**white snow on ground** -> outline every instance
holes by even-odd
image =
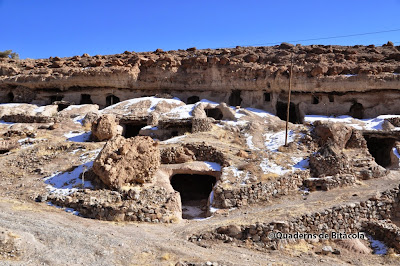
[[[273,133],[268,133],[264,134],[265,142],[265,146],[268,150],[273,151],[277,151],[279,147],[284,145],[285,143],[285,131],[279,131],[281,132]],[[289,129],[288,136],[288,143],[294,141],[295,134],[294,131],[290,130]]]
[[[149,125],[144,127],[143,126],[142,130],[158,130],[158,127]]]
[[[74,215],[75,215],[79,216],[80,214],[79,212],[71,208],[66,208],[52,204],[51,202],[47,202],[47,205],[50,206],[55,207],[59,209],[63,209],[65,212],[72,213]]]
[[[191,118],[192,116],[192,112],[195,107],[198,104],[188,104],[190,105],[179,106],[174,108],[168,112],[162,115],[164,116],[172,118],[181,119]]]
[[[90,161],[79,166],[75,168],[71,171],[62,173],[57,172],[51,176],[45,178],[44,180],[50,193],[52,193],[64,195],[68,195],[78,190],[82,185],[82,181],[78,176],[83,172],[84,168],[88,169],[92,167],[94,161]],[[93,187],[90,181],[85,181],[83,187],[86,188],[93,188]]]
[[[33,110],[35,113],[40,113],[44,111],[46,107],[47,106],[41,106]]]
[[[275,116],[263,110],[254,108],[243,108],[245,109],[254,113],[254,114],[259,116],[262,117]]]
[[[205,161],[204,163],[208,166],[210,170],[217,171],[221,171],[221,165],[220,165],[217,163],[213,162],[209,162]]]
[[[157,98],[153,96],[154,97],[146,97],[136,98],[120,102],[116,104],[107,107],[100,111],[101,114],[107,110],[111,110],[121,105],[122,105],[124,109],[128,111],[130,106],[134,104],[136,104],[143,101],[150,101],[151,103],[150,107],[147,110],[148,114],[149,113],[155,110],[156,105],[160,103],[161,102],[165,102],[178,105],[184,103],[178,98],[169,99],[161,98]]]
[[[203,212],[200,207],[196,206],[189,206],[183,205],[182,208],[182,212],[185,216],[186,215],[190,216],[194,218],[199,217]]]
[[[91,135],[91,132],[77,132],[71,131],[68,133],[64,134],[68,141],[79,142],[84,142],[88,141]]]
[[[261,169],[262,169],[265,174],[270,173],[274,173],[279,175],[283,175],[289,172],[294,172],[298,170],[305,170],[308,168],[309,164],[309,160],[301,157],[292,157],[291,160],[293,161],[293,165],[288,167],[289,168],[278,165],[275,163],[265,158],[263,160],[260,164]]]
[[[381,241],[374,239],[372,236],[368,235],[367,236],[369,241],[372,249],[373,249],[374,253],[374,254],[381,255],[385,255],[387,253],[388,249],[388,247]]]
[[[175,137],[172,138],[167,140],[161,141],[161,143],[166,144],[178,143],[179,142],[185,138],[186,136],[187,135],[184,135]]]
[[[1,104],[0,105],[0,106],[13,107],[19,107],[23,105],[27,105],[26,104],[16,103],[3,103]]]
[[[74,118],[73,119],[74,123],[78,124],[83,125],[82,120],[83,122],[84,116],[78,116]]]
[[[360,130],[382,130],[382,125],[384,121],[384,119],[389,118],[391,118],[400,117],[400,115],[381,115],[375,118],[365,119],[357,119],[350,116],[346,116],[346,115],[336,117],[332,116],[310,115],[306,115],[304,120],[307,122],[312,123],[318,120],[325,121],[334,122],[338,122],[346,124]],[[394,130],[400,130],[400,127],[395,127]]]
[[[253,139],[253,136],[247,133],[245,134],[247,146],[250,148],[248,149],[255,150],[259,150],[258,148],[254,146],[252,139]]]
[[[8,125],[12,125],[16,123],[10,122],[5,122],[4,120],[0,120],[0,124]]]

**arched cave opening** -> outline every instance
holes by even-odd
[[[13,92],[9,92],[7,95],[7,101],[8,103],[12,103],[14,100],[14,96]]]
[[[110,95],[106,97],[106,106],[109,106],[117,103],[120,102],[120,98],[114,95]]]
[[[367,146],[370,153],[375,159],[376,163],[382,166],[383,167],[390,167],[393,163],[391,153],[396,141],[395,139],[391,138],[381,138],[373,136],[364,135],[364,139],[365,138],[367,142]]]
[[[188,97],[187,102],[187,104],[194,104],[200,101],[200,98],[197,96],[190,96],[192,97]]]
[[[242,101],[241,95],[241,91],[239,90],[233,90],[231,93],[231,94],[229,98],[229,105],[232,106],[240,106]]]
[[[353,117],[353,118],[362,119],[364,118],[364,108],[362,104],[355,102],[350,108],[349,115]]]
[[[216,178],[214,176],[197,174],[177,174],[171,177],[171,184],[174,189],[180,193],[182,204],[182,219],[189,219],[205,217],[207,216],[207,209],[208,199],[211,192],[216,182]]]
[[[278,101],[276,105],[276,113],[278,117],[282,120],[286,121],[287,117],[287,103]],[[301,123],[301,119],[294,103],[290,102],[289,111],[289,122],[294,123]]]
[[[223,118],[223,114],[219,108],[207,108],[209,109],[205,109],[205,110],[207,117],[209,117],[213,118],[217,120],[221,120]]]
[[[87,94],[81,94],[80,104],[93,104],[93,102],[91,98],[91,95]]]
[[[50,103],[52,104],[56,102],[62,101],[63,97],[62,95],[54,95],[50,96]]]
[[[127,124],[123,124],[124,129],[123,131],[123,135],[125,138],[129,138],[133,137],[138,136],[140,131],[143,127],[147,126],[147,123],[125,123]]]

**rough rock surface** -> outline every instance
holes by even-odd
[[[113,115],[107,114],[109,115],[103,115],[98,118],[93,124],[92,122],[92,134],[97,140],[102,141],[109,140],[114,137],[121,133],[121,128],[120,130],[119,126],[116,121],[116,117]]]
[[[310,168],[312,176],[318,176],[325,175],[329,176],[341,173],[348,173],[351,171],[349,163],[349,158],[337,147],[329,145],[325,145],[317,151],[318,152],[310,156]]]
[[[328,141],[332,141],[334,145],[336,145],[341,148],[344,148],[347,142],[350,138],[352,134],[352,128],[343,124],[339,123],[323,123],[320,121],[316,121],[314,125],[315,126],[314,131],[314,133],[318,136],[319,140],[319,145],[325,145]]]
[[[157,141],[156,143],[149,137],[138,137],[126,139],[123,137],[119,136],[109,141],[108,141],[93,163],[93,170],[95,174],[97,174],[104,184],[111,188],[116,189],[128,184],[145,183],[151,182],[154,174],[160,165],[160,154]]]

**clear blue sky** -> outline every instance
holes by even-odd
[[[174,0],[152,1],[140,0],[0,0],[0,51],[11,49],[20,54],[20,58],[47,58],[51,56],[71,56],[86,53],[92,55],[121,53],[125,51],[153,51],[159,48],[166,50],[186,49],[190,47],[205,48],[213,48],[255,45],[260,46],[283,42],[399,29],[393,32],[344,38],[295,42],[303,44],[338,44],[342,45],[371,44],[381,45],[389,40],[400,45],[400,0],[343,0],[327,1],[321,0],[305,1],[218,0],[182,1]]]

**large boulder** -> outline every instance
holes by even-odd
[[[106,144],[93,163],[93,171],[102,181],[105,185],[112,189],[118,189],[125,185],[134,184],[140,184],[152,182],[154,174],[160,165],[160,153],[158,143],[152,140],[150,137],[142,136],[126,139],[121,136],[119,136],[107,142]]]
[[[118,135],[121,135],[122,131],[122,127],[117,124],[115,115],[107,114],[108,115],[103,115],[101,116],[93,123],[91,128],[92,134],[96,140],[101,141],[109,140]]]
[[[347,126],[341,123],[324,123],[320,121],[316,121],[314,124],[314,132],[318,139],[319,145],[322,146],[328,143],[336,145],[341,148],[344,148],[346,144],[349,140],[352,135],[353,129],[349,126]]]

